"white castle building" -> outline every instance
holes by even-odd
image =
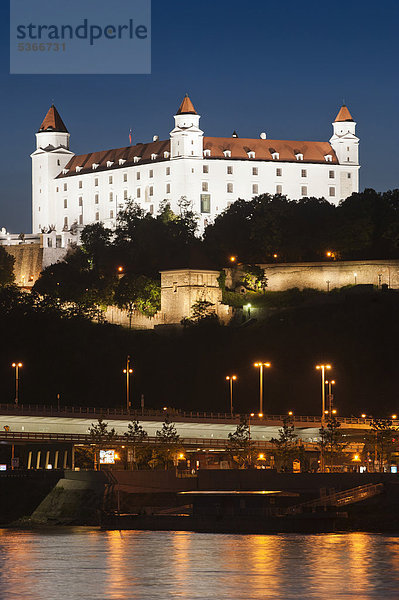
[[[33,233],[64,232],[92,223],[101,221],[108,227],[115,227],[117,214],[130,198],[152,215],[157,212],[161,203],[166,200],[174,212],[179,213],[183,204],[199,215],[200,231],[238,198],[248,200],[261,193],[283,194],[292,199],[310,196],[323,197],[336,204],[358,190],[358,139],[355,134],[356,125],[347,107],[342,106],[333,124],[333,134],[329,142],[274,140],[261,133],[259,139],[241,138],[234,132],[231,138],[206,137],[200,127],[200,117],[187,95],[174,118],[175,124],[169,139],[161,141],[155,135],[152,142],[76,155],[70,149],[70,135],[55,107],[51,106],[36,136],[37,147],[32,156],[32,183]]]

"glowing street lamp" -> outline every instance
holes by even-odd
[[[237,257],[233,255],[229,257],[230,262],[235,263],[237,259]]]
[[[126,367],[127,368],[123,369],[123,372],[126,376],[126,406],[128,412],[131,406],[130,397],[130,377],[133,372],[133,370],[130,366],[130,355],[127,355]]]
[[[269,368],[271,367],[271,363],[267,362],[256,362],[255,364],[254,362],[254,367],[259,368],[260,381],[259,394],[259,402],[260,400],[259,408],[259,412],[263,414],[263,374],[264,368]]]
[[[230,393],[230,408],[231,418],[233,415],[233,382],[237,380],[237,376],[235,375],[229,375],[231,376],[226,376],[226,381],[230,382],[229,383]]]
[[[321,410],[321,425],[324,429],[325,419],[325,413],[326,409],[325,404],[325,371],[331,369],[331,364],[321,364],[320,365],[316,365],[316,369],[321,371],[321,399],[322,403]],[[322,444],[321,457],[321,462],[320,464],[321,472],[324,472],[325,468],[324,455],[324,447]]]
[[[332,390],[332,386],[334,386],[336,382],[334,381],[336,380],[326,380],[325,383],[328,387],[328,411],[330,415],[331,415],[333,411],[332,410],[333,397]]]
[[[15,370],[15,405],[18,406],[19,398],[19,370],[24,365],[20,362],[16,363],[14,362],[13,361],[12,366]]]

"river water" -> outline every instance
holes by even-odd
[[[184,532],[103,532],[87,528],[64,528],[44,532],[0,530],[0,600],[146,600],[171,599],[198,600],[307,599],[335,600],[340,599],[399,599],[399,537],[363,533],[304,535],[291,534],[273,535],[219,535]]]

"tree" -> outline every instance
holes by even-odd
[[[283,422],[283,427],[278,430],[279,438],[271,438],[271,442],[276,448],[276,452],[278,460],[281,465],[282,470],[292,472],[292,463],[298,452],[298,437],[295,431],[295,426],[286,419]]]
[[[188,326],[209,325],[218,324],[219,320],[217,315],[214,309],[215,305],[211,302],[206,300],[198,300],[191,306],[191,316],[183,319],[181,323],[182,323],[184,327]]]
[[[157,447],[156,451],[157,457],[164,464],[164,468],[167,469],[173,463],[176,458],[176,455],[180,447],[180,437],[178,434],[174,423],[170,422],[168,417],[166,417],[162,425],[162,429],[156,431]]]
[[[134,311],[136,310],[149,317],[153,316],[160,308],[160,286],[157,282],[144,275],[132,275],[128,274],[120,279],[115,289],[114,298],[117,306],[127,311],[129,316],[129,325],[131,328],[131,321]]]
[[[0,246],[0,286],[4,286],[10,284],[14,282],[14,276],[13,269],[15,260],[14,257],[7,253],[7,252],[3,246]]]
[[[106,448],[110,445],[114,444],[116,440],[116,433],[114,428],[108,430],[108,423],[104,422],[103,416],[102,418],[101,416],[96,424],[92,423],[88,430],[89,432],[91,442],[94,446],[95,450],[94,463],[95,470],[99,464],[98,456],[99,450]]]
[[[375,461],[379,463],[379,471],[382,472],[385,464],[390,462],[392,452],[397,448],[398,444],[397,439],[398,427],[393,426],[392,420],[388,419],[376,419],[378,418],[372,420],[370,426],[372,431],[367,437],[368,444],[372,446],[374,450]]]
[[[140,424],[137,420],[128,423],[128,431],[124,433],[127,443],[131,447],[133,451],[133,468],[137,467],[137,464],[140,463],[145,456],[144,445],[148,438],[148,434]]]
[[[326,427],[322,427],[319,431],[321,439],[320,449],[324,456],[324,459],[332,466],[336,463],[342,461],[342,452],[347,445],[340,430],[341,424],[336,418],[336,417],[332,415],[327,418]]]
[[[250,428],[245,416],[241,416],[240,421],[234,432],[228,434],[228,442],[229,450],[233,463],[237,465],[240,468],[252,468],[255,450],[250,435]]]
[[[267,285],[267,278],[265,275],[265,270],[257,265],[244,265],[242,274],[241,283],[245,286],[247,290],[258,292],[265,292]]]

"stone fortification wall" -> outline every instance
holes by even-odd
[[[384,284],[393,289],[399,289],[399,260],[370,260],[368,261],[336,261],[312,263],[285,263],[259,264],[265,271],[267,279],[267,291],[282,291],[292,288],[311,288],[326,291],[350,285],[371,284],[380,287]],[[234,289],[238,284],[242,275],[242,271],[239,267],[227,270],[226,285],[229,289]]]
[[[15,258],[14,267],[15,284],[22,287],[32,287],[43,269],[52,264],[62,259],[68,249],[55,247],[51,248],[44,247],[39,243],[22,243],[18,245],[4,245],[5,251]]]
[[[130,317],[126,310],[119,309],[115,306],[108,306],[104,314],[106,321],[113,324],[120,325],[134,329],[154,329],[155,326],[167,323],[165,315],[159,311],[152,317],[147,317],[138,311],[133,311]]]

